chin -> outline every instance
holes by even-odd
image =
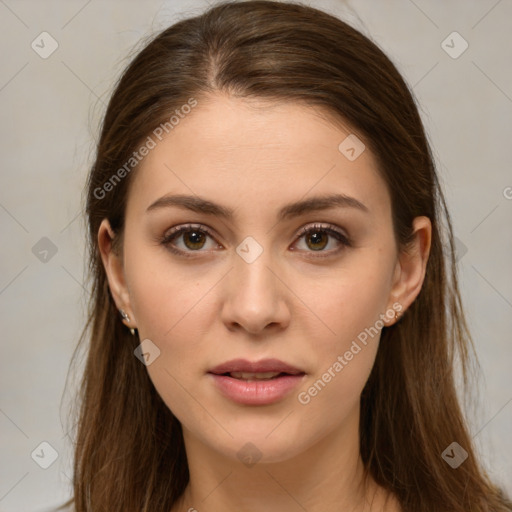
[[[237,426],[227,429],[233,436],[222,436],[222,440],[216,439],[208,439],[207,443],[215,450],[232,459],[241,462],[249,467],[255,464],[276,463],[283,462],[294,458],[315,442],[312,438],[309,443],[304,428],[300,429],[300,425],[286,424],[286,420],[280,425],[282,418],[277,421],[273,420],[261,421],[256,424],[252,421],[246,423],[242,421],[237,422]]]

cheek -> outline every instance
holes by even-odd
[[[214,272],[180,272],[177,266],[164,261],[161,257],[156,258],[131,247],[130,259],[125,262],[126,274],[130,290],[130,299],[141,341],[148,338],[158,348],[159,354],[147,368],[148,373],[158,393],[166,404],[182,422],[192,414],[190,393],[195,385],[195,380],[202,374],[205,350],[204,341],[213,312],[211,301],[215,295],[208,294],[219,278]],[[199,406],[194,415],[202,414]]]
[[[297,294],[308,305],[307,322],[312,327],[313,322],[318,325],[316,348],[322,347],[326,353],[343,352],[349,348],[352,340],[356,339],[362,332],[362,339],[367,329],[373,329],[377,323],[378,329],[383,327],[380,317],[387,312],[390,288],[390,273],[387,266],[375,258],[365,260],[360,257],[360,264],[347,266],[340,271],[317,281],[302,278],[296,288]],[[314,336],[312,329],[308,333]]]
[[[334,431],[341,425],[348,426],[358,420],[358,410],[361,394],[372,369],[378,345],[378,339],[374,339],[371,346],[363,347],[360,343],[358,348],[351,346],[352,350],[348,350],[352,355],[349,361],[346,356],[346,351],[339,354],[341,361],[336,357],[330,358],[328,363],[319,374],[314,376],[300,391],[297,398],[300,415],[305,418],[316,418],[321,420],[318,429],[324,433]]]
[[[171,281],[149,278],[135,281],[133,289],[134,305],[140,339],[149,339],[160,349],[160,355],[157,366],[163,366],[171,374],[179,378],[185,374],[189,380],[194,374],[201,372],[203,362],[199,356],[205,352],[204,339],[208,332],[207,324],[211,321],[212,312],[211,297],[204,292],[212,287],[200,286],[193,282],[186,282],[180,283],[180,279],[175,278]]]
[[[193,347],[201,330],[198,320],[204,313],[205,306],[208,302],[208,292],[214,285],[218,277],[215,272],[207,272],[206,267],[185,268],[172,262],[172,257],[163,250],[152,248],[144,250],[131,247],[130,259],[126,261],[126,275],[130,291],[130,298],[140,335],[150,339],[158,340],[165,346],[172,344],[174,339],[187,339],[187,347]]]
[[[162,279],[155,280],[148,278],[135,284],[133,292],[136,297],[136,305],[137,321],[140,326],[139,330],[140,340],[149,339],[160,351],[158,357],[146,368],[156,390],[166,405],[181,422],[186,424],[190,421],[196,421],[202,413],[202,409],[191,404],[191,394],[195,396],[194,387],[201,373],[202,365],[200,354],[205,352],[200,342],[204,337],[204,329],[201,329],[202,313],[206,302],[200,300],[204,293],[199,293],[199,287],[189,284],[186,292],[177,288],[177,279],[171,286]]]
[[[321,313],[334,333],[316,337],[314,355],[315,363],[315,372],[307,380],[299,391],[297,400],[304,409],[303,413],[313,417],[322,417],[325,423],[322,428],[327,431],[346,421],[358,405],[361,393],[372,370],[380,341],[380,336],[383,325],[379,317],[386,312],[382,308],[384,294],[376,294],[375,288],[348,285],[331,290],[330,299],[325,305]]]
[[[352,407],[358,403],[360,394],[371,372],[378,349],[381,331],[384,325],[381,315],[386,315],[389,295],[389,275],[381,262],[373,257],[359,266],[351,266],[349,270],[345,269],[334,278],[318,283],[308,297],[317,297],[312,303],[314,314],[310,318],[311,329],[307,330],[314,341],[315,372],[302,388],[303,395],[298,397],[298,401],[311,411],[330,409],[332,421],[340,421]],[[326,328],[321,327],[323,333],[314,335],[313,323],[318,327],[318,317]]]

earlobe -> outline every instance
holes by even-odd
[[[424,281],[427,263],[430,252],[432,227],[430,219],[425,216],[415,217],[413,224],[413,239],[409,245],[400,252],[394,274],[394,279],[391,294],[392,301],[398,302],[402,307],[401,314],[403,314],[416,298],[420,292]]]
[[[98,246],[109,285],[110,290],[118,309],[124,311],[130,319],[130,323],[133,323],[134,317],[130,305],[129,294],[126,284],[122,259],[113,249],[113,241],[116,236],[110,225],[109,221],[106,217],[101,223],[98,232]],[[135,327],[128,324],[126,318],[122,321],[130,327]]]

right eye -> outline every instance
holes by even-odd
[[[213,236],[209,230],[205,226],[189,224],[175,227],[160,240],[160,243],[177,255],[185,257],[193,257],[191,253],[196,252],[207,252],[200,250],[203,248],[208,237],[213,238]],[[185,248],[178,248],[174,242],[181,238]],[[218,243],[215,247],[219,247]]]

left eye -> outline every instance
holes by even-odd
[[[190,257],[192,252],[202,252],[208,237],[215,239],[209,230],[202,226],[186,225],[175,228],[162,239],[161,243],[165,246],[172,252],[185,257]],[[312,250],[307,252],[326,252],[329,254],[318,256],[323,257],[339,251],[340,247],[327,251],[323,251],[329,242],[329,238],[335,238],[341,248],[351,245],[349,239],[341,231],[330,225],[316,225],[303,228],[298,234],[299,241],[304,238],[306,245]],[[185,248],[178,248],[174,241],[181,238],[183,241]],[[212,246],[220,247],[218,243]]]
[[[349,239],[341,231],[330,225],[326,226],[320,225],[315,225],[313,226],[308,226],[302,229],[300,233],[299,240],[305,237],[306,244],[310,243],[313,250],[313,252],[328,252],[328,255],[339,251],[340,248],[329,251],[322,251],[328,244],[328,238],[331,237],[335,238],[341,248],[351,246]]]

